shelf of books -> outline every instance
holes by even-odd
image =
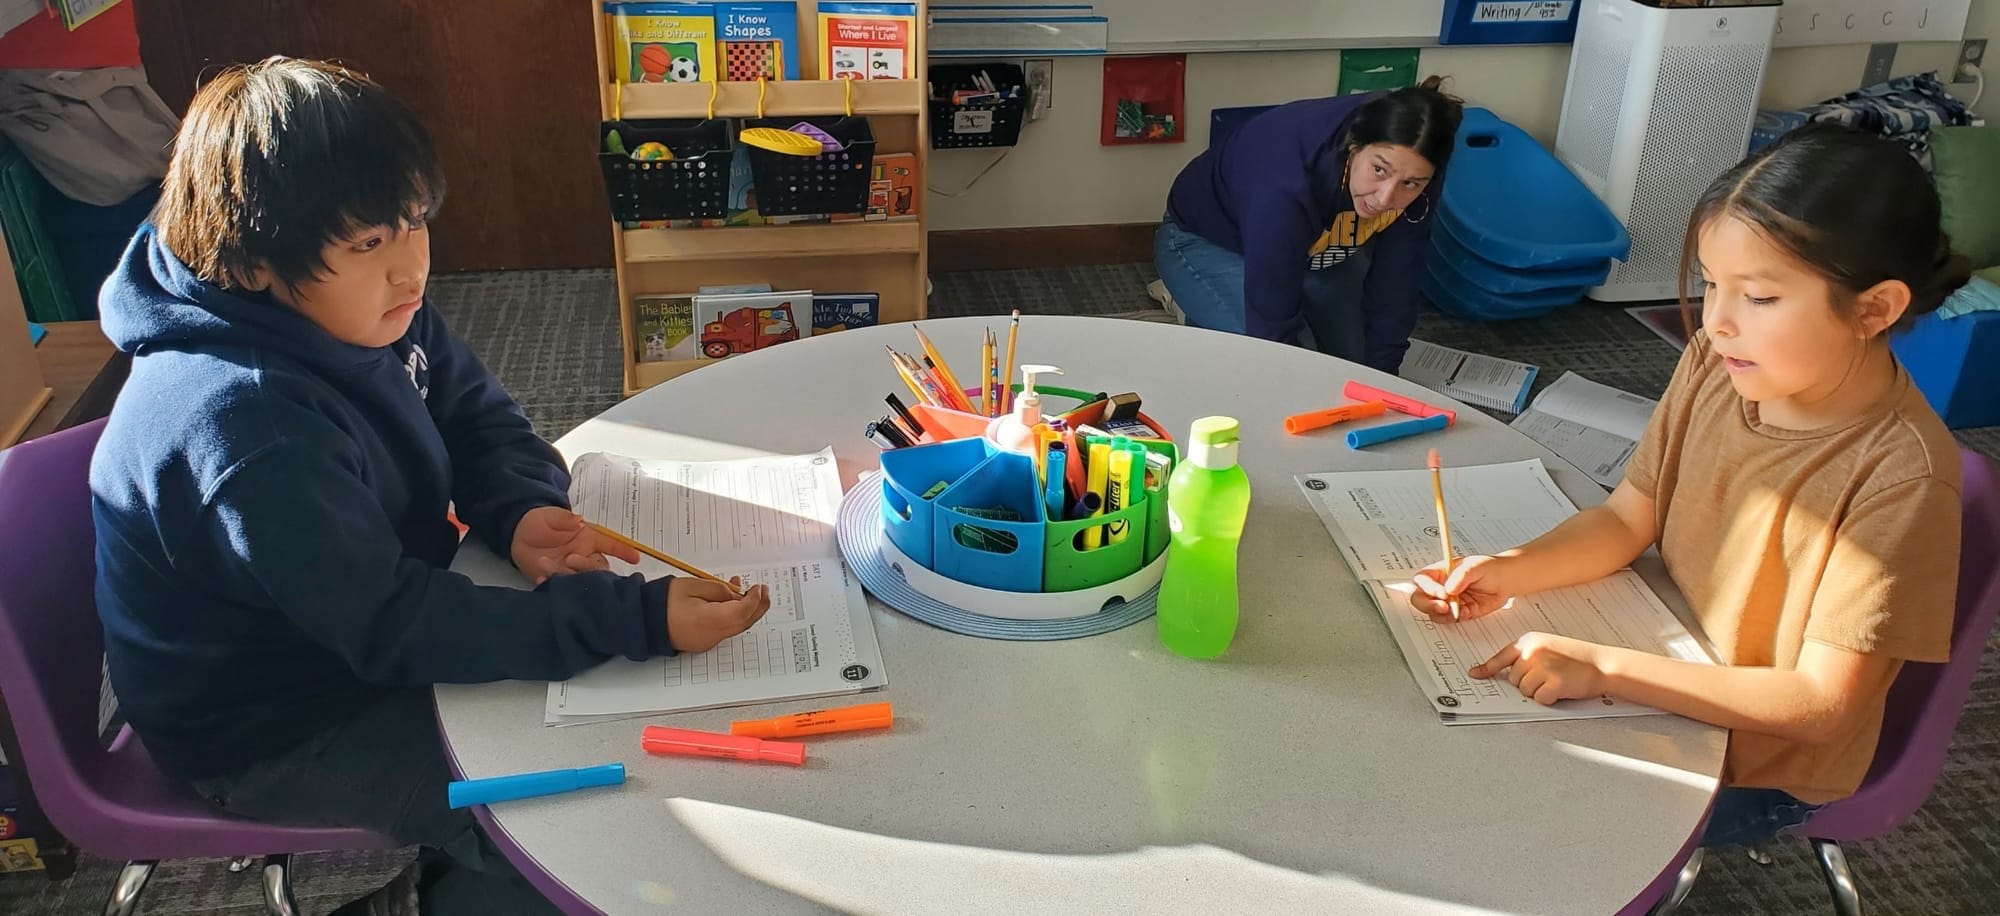
[[[882,323],[920,320],[926,315],[927,225],[924,176],[928,146],[923,2],[591,2],[598,21],[597,59],[601,102],[598,156],[611,209],[627,396],[721,359],[819,334]]]

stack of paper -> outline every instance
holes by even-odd
[[[549,684],[544,723],[558,725],[660,713],[849,694],[886,685],[886,673],[864,593],[839,558],[835,529],[841,489],[831,448],[814,454],[706,462],[647,460],[595,453],[582,456],[573,467],[572,502],[578,513],[665,553],[721,575],[769,587],[772,607],[756,626],[709,651],[636,662],[617,658],[563,682]],[[636,569],[650,577],[679,572],[648,557]]]
[[[1658,402],[1585,379],[1574,373],[1565,373],[1558,381],[1541,392],[1527,411],[1521,413],[1510,426],[1546,447],[1609,489],[1624,480],[1624,469],[1646,427]]]
[[[1466,672],[1527,632],[1538,631],[1694,661],[1712,661],[1699,642],[1636,573],[1627,568],[1595,582],[1518,597],[1504,610],[1461,623],[1435,621],[1409,605],[1414,572],[1441,559],[1430,471],[1416,470],[1309,474],[1297,479],[1387,623],[1419,687],[1445,724],[1496,723],[1663,714],[1657,709],[1610,698],[1562,701],[1547,708],[1524,696],[1504,678],[1472,679]],[[1514,547],[1550,530],[1577,510],[1548,475],[1539,459],[1504,464],[1447,469],[1443,474],[1453,545],[1465,555],[1490,554]]]
[[[1466,403],[1517,414],[1526,402],[1529,390],[1538,371],[1537,367],[1499,358],[1475,354],[1411,338],[1410,346],[1397,372],[1402,377]]]

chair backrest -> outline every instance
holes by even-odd
[[[0,691],[21,748],[23,766],[45,804],[81,783],[79,772],[104,751],[97,728],[104,638],[94,602],[95,544],[88,477],[91,456],[105,424],[100,420],[0,450],[0,565]]]
[[[1813,836],[1839,840],[1861,839],[1889,832],[1924,804],[1942,771],[1944,759],[2000,608],[2000,474],[1988,460],[1973,451],[1962,450],[1963,487],[1961,551],[1950,659],[1942,664],[1906,663],[1887,696],[1882,733],[1871,768],[1858,793],[1831,805],[1809,823],[1806,832]]]

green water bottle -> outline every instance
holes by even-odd
[[[1162,642],[1172,651],[1185,657],[1205,659],[1219,657],[1231,643],[1238,621],[1238,550],[1251,496],[1248,478],[1238,463],[1239,422],[1231,417],[1208,417],[1194,421],[1188,440],[1186,458],[1171,472],[1167,497],[1171,541],[1157,602],[1157,618]]]

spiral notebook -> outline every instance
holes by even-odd
[[[840,560],[835,529],[842,494],[833,454],[829,447],[812,454],[701,462],[643,459],[599,453],[582,455],[572,467],[572,504],[584,517],[719,575],[769,587],[772,607],[756,626],[709,651],[634,662],[617,658],[548,688],[544,724],[563,725],[664,713],[851,694],[885,686],[886,674],[868,606],[859,583]],[[646,557],[635,568],[614,560],[613,566],[655,577],[679,572]]]
[[[1524,696],[1504,678],[1474,679],[1466,672],[1527,632],[1540,631],[1702,663],[1712,662],[1702,644],[1634,570],[1624,568],[1598,581],[1521,596],[1501,611],[1461,623],[1436,622],[1409,605],[1413,574],[1441,559],[1433,485],[1428,469],[1301,474],[1300,486],[1389,627],[1418,686],[1444,724],[1502,723],[1665,714],[1661,710],[1608,697],[1561,701],[1547,708]],[[1497,553],[1534,539],[1578,511],[1536,458],[1512,463],[1445,469],[1442,474],[1454,550],[1459,556]]]

